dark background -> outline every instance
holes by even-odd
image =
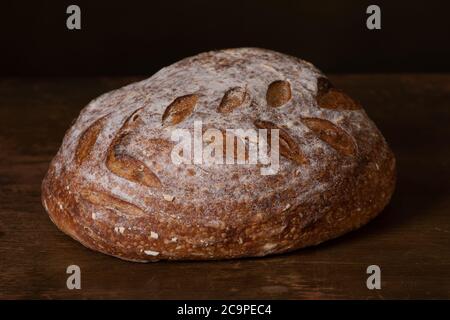
[[[1,1],[0,8],[0,299],[257,299],[450,299],[450,149],[447,144],[450,139],[450,74],[425,74],[450,72],[449,26],[450,1],[377,1],[382,10],[382,31],[366,30],[366,8],[372,1],[225,1],[189,1],[139,2],[130,0],[90,1]],[[373,221],[363,228],[326,243],[287,254],[258,259],[244,259],[227,261],[133,264],[89,250],[59,231],[51,222],[41,203],[41,183],[66,131],[84,106],[96,96],[149,76],[160,68],[184,57],[206,50],[240,46],[260,46],[291,54],[311,61],[328,74],[332,82],[360,102],[371,119],[375,122],[395,153],[398,171],[396,191],[388,207]],[[74,2],[82,8],[82,31],[66,30],[66,7]],[[82,290],[66,290],[66,267],[74,263],[82,268]],[[368,290],[366,267],[373,264],[379,265],[382,270],[382,290]],[[372,74],[385,72],[406,74]]]
[[[310,61],[327,73],[402,72],[450,72],[449,17],[450,1],[330,1],[246,0],[136,1],[16,1],[1,1],[0,14],[0,76],[149,75],[161,68],[182,58],[204,51],[221,48],[248,46],[263,47],[294,55]],[[82,31],[71,31],[66,28],[66,7],[72,3],[81,6]],[[366,7],[371,4],[379,4],[382,12],[382,29],[370,31],[366,27]]]

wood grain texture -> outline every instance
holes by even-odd
[[[41,204],[40,185],[49,163],[59,147],[65,131],[81,109],[88,101],[102,93],[139,79],[133,78],[23,79],[14,78],[0,79],[0,298],[75,298],[220,299],[247,298],[278,299],[355,298],[359,299],[422,298],[450,298],[450,149],[447,142],[450,137],[450,75],[347,75],[330,77],[335,84],[360,101],[383,133],[396,155],[398,170],[398,184],[391,203],[380,216],[363,228],[338,239],[313,248],[305,249],[289,254],[265,258],[214,262],[162,262],[150,264],[139,264],[122,261],[89,250],[62,233],[52,224]],[[366,267],[372,264],[380,265],[382,272],[382,290],[369,291],[366,287]],[[82,272],[82,289],[70,291],[66,287],[66,267],[71,264],[80,265]]]

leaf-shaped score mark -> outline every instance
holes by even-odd
[[[325,109],[346,110],[356,110],[361,109],[361,105],[343,92],[337,89],[332,88],[325,94],[317,98],[317,102],[320,107]]]
[[[162,121],[163,125],[173,125],[177,124],[181,122],[191,115],[197,102],[198,98],[197,94],[191,94],[183,96],[177,98],[168,106],[164,112],[162,117]]]
[[[337,110],[356,110],[361,109],[361,105],[346,94],[342,90],[336,89],[328,79],[324,77],[317,78],[317,93],[316,97],[317,103],[321,108]]]
[[[98,136],[103,127],[103,119],[105,118],[101,118],[96,121],[81,134],[75,153],[75,161],[78,165],[82,164],[85,159],[89,156],[95,143],[96,143]]]
[[[235,109],[240,107],[244,107],[250,105],[251,99],[249,94],[245,88],[239,87],[233,87],[226,92],[223,97],[217,111],[220,113],[230,113]]]
[[[338,127],[331,122],[327,120],[315,118],[302,118],[302,122],[312,131],[316,134],[318,138],[330,145],[334,149],[338,151],[338,152],[347,156],[351,156],[355,155],[356,151],[356,146],[352,137],[342,129]]]
[[[99,192],[85,189],[81,191],[81,197],[86,201],[94,205],[97,205],[102,207],[116,210],[124,214],[136,216],[141,216],[146,215],[144,211],[138,207],[128,202],[108,194],[103,192]]]
[[[141,120],[141,115],[144,111],[144,107],[141,107],[134,111],[126,120],[122,128],[121,127],[121,131],[128,130],[136,129],[138,126],[143,124],[144,123],[142,119]]]
[[[278,80],[271,83],[268,88],[266,94],[266,98],[267,104],[271,107],[278,108],[285,104],[290,100],[292,95],[291,92],[291,88],[289,82],[284,80]]]
[[[125,152],[124,142],[127,137],[127,133],[123,133],[114,139],[109,148],[106,164],[109,170],[115,174],[121,177],[131,181],[151,187],[157,188],[161,187],[161,183],[158,177],[142,162],[132,157]]]
[[[256,120],[254,123],[255,126],[260,129],[267,129],[268,143],[270,147],[271,139],[271,129],[279,129],[279,151],[281,155],[290,160],[300,165],[308,163],[307,159],[303,155],[296,141],[290,136],[286,130],[282,128],[271,122],[262,120]]]

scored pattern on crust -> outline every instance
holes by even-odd
[[[162,119],[163,124],[169,124],[174,125],[179,123],[186,119],[193,111],[199,97],[195,94],[190,94],[183,96],[177,98],[168,106],[163,114]]]
[[[109,146],[106,161],[107,168],[113,173],[127,180],[157,189],[162,187],[161,181],[156,174],[141,161],[127,153],[127,146],[131,143],[132,131],[144,123],[140,117],[144,107],[136,110],[127,118]],[[347,156],[353,156],[356,152],[356,145],[351,136],[328,120],[304,117],[300,120],[322,141],[326,143],[341,154]],[[279,151],[282,156],[298,165],[309,164],[308,160],[301,150],[298,143],[283,126],[270,121],[257,119],[252,122],[257,129],[268,129],[268,145],[270,149],[271,135],[271,129],[279,129]],[[342,92],[334,88],[333,84],[325,77],[318,77],[316,81],[316,98],[318,106],[322,108],[338,110],[355,110],[360,108],[359,104]],[[187,94],[176,98],[168,105],[163,113],[161,121],[163,125],[176,125],[182,122],[192,115],[199,98],[198,94]],[[222,114],[232,113],[235,109],[249,107],[252,103],[252,99],[246,86],[235,86],[226,90],[216,111]],[[291,84],[286,80],[274,80],[268,86],[266,92],[266,102],[268,107],[279,108],[287,104],[292,98]],[[93,146],[102,127],[102,118],[85,131],[80,139],[76,154],[77,163],[81,163],[88,155]],[[234,139],[234,160],[236,160],[238,139]],[[224,135],[223,143],[224,147],[224,157],[226,157],[226,146],[227,142]],[[248,160],[248,148],[245,144],[245,160]]]
[[[142,161],[138,160],[127,154],[125,145],[129,143],[130,133],[128,132],[124,132],[115,137],[109,148],[106,163],[109,170],[115,174],[121,177],[140,184],[155,188],[160,188],[161,184],[160,180]]]
[[[141,107],[132,113],[125,121],[109,148],[106,164],[110,171],[123,178],[153,188],[161,188],[162,184],[158,176],[141,161],[134,158],[126,153],[126,145],[130,143],[130,132],[141,124],[140,114],[144,108]],[[356,145],[351,136],[331,122],[323,119],[305,117],[300,120],[322,141],[328,144],[340,153],[346,156],[353,156],[356,152]],[[259,129],[268,129],[268,145],[270,149],[271,137],[271,129],[279,129],[279,151],[282,156],[298,165],[304,165],[310,163],[304,155],[295,139],[281,126],[269,121],[257,119],[253,123]],[[337,110],[356,109],[359,105],[350,98],[333,87],[330,81],[324,77],[318,77],[317,82],[317,100],[320,107]],[[192,115],[199,96],[193,93],[175,98],[171,104],[166,108],[162,116],[162,124],[177,125]],[[252,100],[246,88],[237,86],[229,89],[225,92],[216,111],[223,114],[231,113],[237,108],[249,106]],[[278,108],[284,105],[290,100],[292,95],[289,81],[277,80],[269,84],[266,93],[267,106]],[[96,122],[85,133],[80,141],[81,147],[77,159],[84,159],[95,142],[96,137],[101,129],[101,124]],[[237,139],[234,139],[234,160],[237,160]],[[226,136],[222,130],[223,136],[224,156],[226,159]],[[245,160],[248,160],[248,147],[245,145]]]
[[[142,216],[146,213],[140,208],[135,205],[123,200],[108,194],[104,192],[100,192],[84,189],[80,193],[82,199],[96,205],[112,209],[121,212],[133,215],[134,216]]]
[[[320,77],[317,81],[317,93],[316,97],[317,103],[320,107],[325,109],[342,110],[357,110],[362,108],[360,104],[356,101],[351,98],[341,90],[335,88],[332,84],[328,79],[324,77]]]
[[[269,86],[267,90],[266,95],[267,104],[272,107],[277,108],[282,106],[290,100],[292,96],[290,84],[288,81],[280,80],[272,82]]]
[[[129,131],[136,128],[140,125],[143,124],[142,120],[140,116],[144,109],[143,106],[132,113],[126,120],[124,124],[121,129],[121,132]]]
[[[98,136],[101,131],[103,127],[103,122],[104,118],[100,118],[84,131],[79,139],[79,141],[75,153],[75,162],[79,165],[81,165],[85,159],[89,156],[93,147],[97,140]]]
[[[252,48],[241,48],[200,54],[164,68],[150,78],[106,94],[86,106],[65,138],[59,153],[52,163],[43,187],[43,202],[55,223],[88,247],[129,260],[232,258],[242,256],[259,256],[286,251],[325,240],[367,221],[390,196],[391,174],[394,163],[382,136],[363,111],[352,111],[357,108],[310,63],[275,52]],[[269,135],[265,152],[270,152],[270,129],[279,129],[280,160],[276,163],[262,161],[241,166],[210,165],[206,162],[195,162],[195,135],[193,140],[194,149],[182,149],[190,154],[190,162],[180,166],[171,161],[172,152],[179,144],[173,140],[173,129],[192,130],[201,119],[204,129],[216,129],[223,133],[229,129],[242,129],[229,144],[236,160],[239,138],[251,152],[258,142],[252,134],[264,128]],[[213,131],[209,131],[210,140],[203,136],[203,151],[222,152],[219,148],[212,148]],[[274,169],[274,174],[264,175],[262,169]],[[108,112],[105,122],[98,120]],[[117,238],[121,230],[128,230]],[[245,136],[250,129],[252,136]],[[155,231],[159,240],[154,240]]]
[[[226,92],[223,97],[217,111],[220,113],[230,113],[235,109],[239,107],[245,107],[250,105],[251,99],[249,94],[245,88],[239,87],[233,87]]]
[[[316,134],[318,138],[330,145],[333,148],[342,154],[349,156],[353,156],[356,152],[356,146],[352,137],[343,130],[327,120],[316,118],[302,118],[302,122],[312,131]]]
[[[295,140],[289,135],[287,131],[271,122],[270,121],[256,120],[254,123],[257,128],[262,129],[268,129],[267,134],[268,144],[270,147],[271,141],[271,133],[270,135],[272,129],[279,129],[279,151],[281,155],[290,160],[300,165],[308,163],[307,159],[304,156],[301,152],[299,147]]]

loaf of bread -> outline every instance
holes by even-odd
[[[42,185],[42,202],[52,221],[63,231],[87,247],[122,259],[143,262],[162,260],[201,260],[261,256],[286,252],[323,242],[362,226],[377,215],[389,201],[395,186],[395,159],[382,135],[358,103],[333,85],[322,73],[309,63],[294,57],[267,50],[254,48],[239,48],[202,53],[164,68],[150,78],[102,95],[89,103],[66,134],[61,147],[51,164]],[[215,150],[212,155],[224,163],[205,161],[208,143],[220,140],[218,135],[208,141],[206,131],[223,134],[223,152]],[[249,160],[251,145],[256,145],[261,155],[278,150],[278,167],[266,157],[255,163]],[[173,153],[180,145],[173,132],[192,133],[194,147]],[[231,129],[253,130],[259,135],[243,137]],[[200,123],[200,140],[194,141],[196,128]]]

